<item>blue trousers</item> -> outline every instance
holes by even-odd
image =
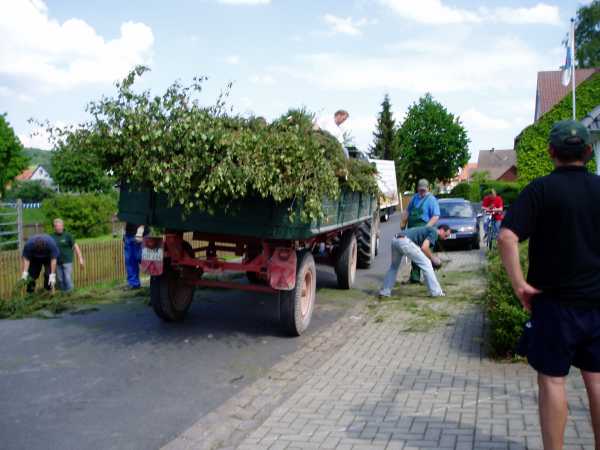
[[[141,262],[141,256],[142,250],[141,243],[137,243],[134,236],[124,236],[124,252],[125,264],[127,275],[127,281],[128,285],[135,288],[140,287],[139,272],[139,266]]]

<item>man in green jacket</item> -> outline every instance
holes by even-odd
[[[57,269],[58,281],[60,289],[64,291],[68,291],[72,290],[74,286],[73,281],[73,258],[75,253],[82,268],[84,267],[84,260],[80,249],[71,234],[64,231],[64,223],[62,219],[57,218],[53,221],[54,233],[51,235],[59,249],[60,253],[57,264]]]

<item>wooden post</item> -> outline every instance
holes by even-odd
[[[23,205],[21,199],[17,199],[16,205],[17,213],[17,234],[19,254],[22,254],[24,244],[23,225]]]

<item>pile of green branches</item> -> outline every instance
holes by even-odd
[[[120,181],[166,194],[172,205],[181,205],[185,214],[197,208],[211,212],[226,207],[234,201],[248,197],[268,198],[280,202],[302,200],[302,220],[317,220],[323,216],[322,205],[323,198],[337,198],[344,187],[350,190],[377,194],[375,169],[366,162],[348,161],[339,142],[328,133],[314,130],[312,116],[304,110],[291,110],[270,123],[262,118],[246,118],[230,114],[225,102],[228,93],[220,95],[214,105],[202,106],[198,99],[204,79],[196,77],[189,87],[175,82],[160,96],[154,96],[148,91],[138,92],[133,89],[135,82],[148,68],[138,67],[117,85],[117,94],[113,97],[104,97],[87,105],[92,119],[76,128],[51,130],[57,147],[68,146],[97,154],[105,169],[116,176]]]

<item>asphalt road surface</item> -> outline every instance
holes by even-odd
[[[102,306],[96,311],[85,314],[66,314],[56,319],[31,319],[0,322],[0,447],[4,449],[158,449],[264,373],[284,356],[300,348],[305,337],[291,338],[282,335],[278,327],[278,301],[273,296],[231,291],[197,291],[194,303],[185,322],[178,324],[165,324],[158,319],[150,308],[139,301]],[[389,223],[383,224],[380,254],[371,269],[358,272],[357,287],[370,290],[377,288],[390,261],[390,238],[398,230],[399,215],[395,214]],[[317,295],[317,304],[308,335],[328,326],[344,314],[351,303],[338,301],[322,302]],[[332,268],[319,268],[318,283],[319,287],[336,287]]]

